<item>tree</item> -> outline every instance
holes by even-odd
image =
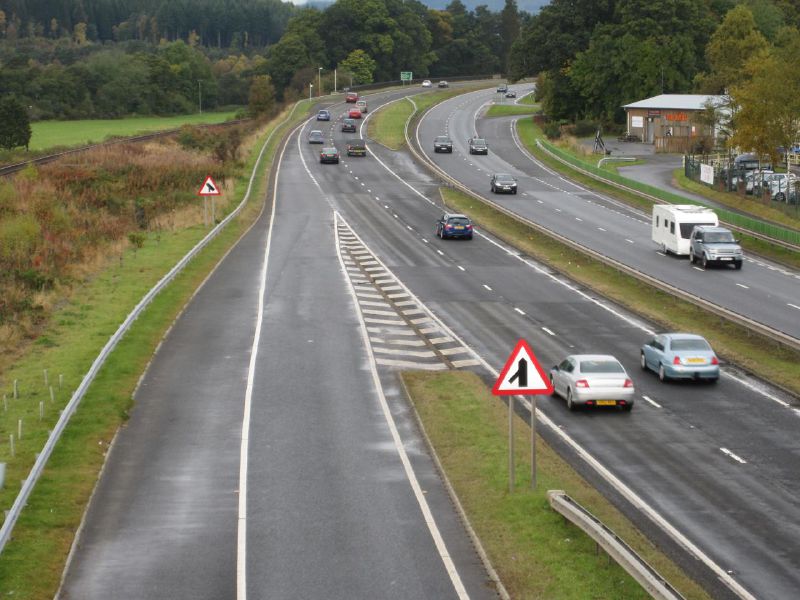
[[[513,44],[519,36],[520,30],[520,23],[518,10],[516,0],[505,0],[505,5],[501,12],[501,29],[500,34],[503,47],[503,64],[504,72],[508,73],[510,64],[510,53]]]
[[[262,75],[254,78],[250,88],[249,97],[249,111],[255,117],[264,116],[268,116],[273,112],[275,105],[275,89],[269,75]]]
[[[745,63],[757,53],[765,51],[768,46],[767,41],[757,28],[752,12],[745,5],[739,5],[727,13],[723,21],[711,37],[705,51],[706,58],[711,72],[698,74],[695,80],[695,88],[702,93],[719,94],[725,90],[741,84],[746,74]]]
[[[360,49],[356,49],[349,54],[346,59],[339,63],[338,69],[343,73],[348,73],[352,75],[353,83],[362,84],[368,84],[373,82],[373,74],[377,64],[367,53]]]
[[[7,149],[11,149],[22,146],[28,149],[32,131],[31,132],[30,120],[25,107],[15,96],[5,96],[0,99],[0,147]]]

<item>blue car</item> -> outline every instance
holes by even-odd
[[[643,345],[641,351],[641,369],[655,371],[662,382],[672,379],[684,379],[701,380],[716,382],[720,375],[719,360],[708,342],[702,337],[698,335],[685,333],[668,333],[657,335],[651,340]]]
[[[331,113],[327,110],[321,109],[323,110],[319,110],[316,119],[318,121],[330,121],[331,117]]]

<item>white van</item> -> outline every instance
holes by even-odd
[[[662,252],[678,255],[688,255],[690,250],[690,238],[693,228],[698,225],[705,225],[718,226],[719,222],[716,214],[709,208],[696,205],[654,205],[652,215],[652,239],[660,248]]]

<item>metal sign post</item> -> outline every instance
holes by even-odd
[[[536,358],[531,348],[525,340],[520,339],[509,357],[492,390],[493,395],[506,395],[510,396],[508,404],[509,426],[509,492],[513,493],[515,483],[513,417],[516,395],[533,395],[534,399],[531,404],[531,489],[536,487],[535,415],[536,411],[535,395],[544,394],[552,394],[553,390],[549,380]]]

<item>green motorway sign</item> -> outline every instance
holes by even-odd
[[[403,81],[411,81],[413,78],[413,73],[411,72],[405,71],[407,72],[401,72],[400,75],[400,80]]]

